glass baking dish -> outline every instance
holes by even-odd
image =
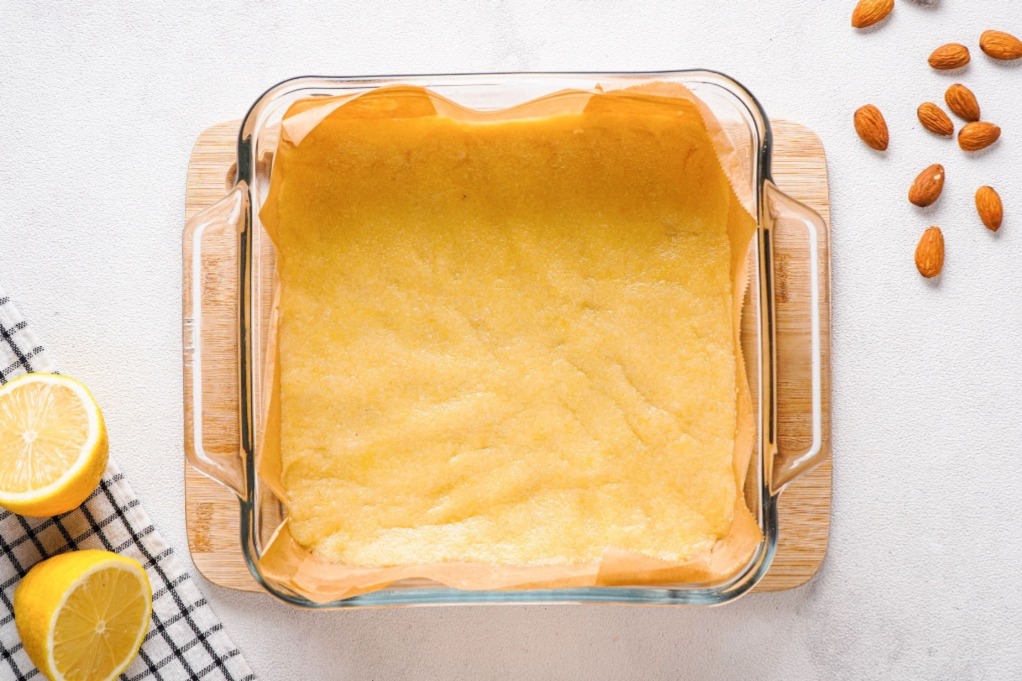
[[[824,441],[820,321],[821,235],[826,226],[818,214],[780,191],[771,180],[771,131],[768,117],[752,94],[731,78],[708,70],[638,73],[543,73],[349,77],[300,77],[277,84],[258,99],[243,120],[238,138],[236,178],[225,197],[187,222],[183,250],[196,274],[203,269],[203,240],[229,230],[237,234],[239,273],[237,336],[239,400],[239,450],[209,447],[203,438],[202,276],[193,276],[194,290],[184,292],[184,351],[186,415],[185,446],[188,463],[234,492],[239,500],[242,551],[253,577],[271,594],[295,606],[318,608],[440,604],[519,603],[721,604],[748,592],[768,571],[778,541],[777,500],[786,484],[827,456]],[[743,492],[764,538],[745,568],[721,583],[680,584],[495,591],[457,590],[423,580],[400,582],[382,590],[328,603],[318,603],[260,572],[259,559],[287,511],[257,474],[269,380],[263,375],[266,353],[273,350],[269,333],[276,273],[274,245],[260,223],[259,213],[266,195],[282,117],[292,103],[301,98],[359,93],[394,84],[423,86],[462,105],[481,110],[502,109],[561,90],[629,87],[655,81],[680,83],[698,97],[716,117],[736,151],[749,186],[734,188],[751,208],[759,227],[746,255],[751,279],[744,298],[741,339],[748,382],[757,411],[756,442]],[[789,451],[778,443],[776,321],[772,235],[781,222],[803,229],[808,241],[809,267],[811,351],[805,359],[811,379],[810,403],[807,410],[812,436],[800,451]]]

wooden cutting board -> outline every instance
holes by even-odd
[[[212,452],[238,452],[239,446],[236,339],[237,271],[236,237],[229,235],[220,243],[207,239],[203,245],[203,352],[204,444]],[[775,281],[778,320],[779,436],[782,447],[804,448],[810,439],[808,407],[810,394],[807,241],[803,233],[779,230],[775,237]],[[772,566],[755,590],[763,592],[794,588],[807,582],[818,570],[827,549],[831,500],[831,464],[829,460],[790,484],[779,501],[780,540]],[[262,591],[247,569],[240,549],[238,504],[233,494],[185,463],[186,522],[191,556],[198,571],[212,583],[232,589]],[[829,199],[826,160],[822,144],[814,132],[794,122],[772,121],[775,145],[773,164],[774,178],[780,188],[819,212],[829,226],[821,241],[821,315],[824,417],[824,446],[829,449],[830,365]],[[185,213],[186,219],[219,200],[233,183],[239,122],[233,121],[211,126],[201,134],[192,152],[188,168]],[[183,288],[189,291],[193,276],[191,258],[184,258]]]

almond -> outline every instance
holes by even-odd
[[[992,187],[984,186],[978,189],[975,195],[975,202],[978,213],[984,225],[992,231],[997,231],[1001,225],[1003,217],[1003,204],[997,192]]]
[[[980,108],[977,100],[973,92],[968,88],[961,84],[953,84],[947,90],[945,94],[945,101],[951,111],[961,118],[967,121],[974,122],[980,120]]]
[[[985,148],[992,144],[999,138],[1001,131],[998,126],[990,123],[980,121],[967,123],[960,131],[958,135],[958,141],[959,145],[963,150],[970,151],[977,151]]]
[[[968,48],[962,44],[954,43],[949,43],[937,48],[930,56],[928,61],[930,66],[935,69],[942,70],[948,70],[960,68],[966,65],[970,60],[970,56]]]
[[[925,230],[917,246],[915,253],[915,261],[918,271],[923,277],[930,278],[939,275],[942,269],[944,260],[944,240],[940,227],[932,226]]]
[[[855,28],[864,28],[880,22],[889,15],[894,6],[894,0],[860,0],[856,6],[852,14],[851,25]]]
[[[917,112],[918,119],[925,128],[936,135],[945,136],[951,136],[954,132],[954,126],[948,115],[935,104],[931,102],[926,102],[918,107]]]
[[[916,178],[909,189],[908,196],[910,203],[920,207],[926,207],[935,203],[942,193],[945,177],[945,172],[942,164],[933,164],[922,171]]]
[[[1000,60],[1014,60],[1022,57],[1022,40],[1008,33],[994,30],[987,30],[981,35],[980,44],[982,51],[992,58]]]
[[[854,113],[854,123],[857,134],[871,148],[882,151],[888,149],[889,139],[889,134],[886,122],[881,112],[873,105],[869,104],[861,107]]]

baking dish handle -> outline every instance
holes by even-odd
[[[248,216],[248,193],[246,183],[240,182],[223,199],[187,220],[183,241],[184,276],[183,297],[183,367],[185,435],[185,451],[187,460],[193,467],[234,492],[241,498],[245,499],[244,474],[240,447],[218,452],[207,449],[203,432],[204,421],[203,360],[203,300],[204,282],[208,274],[204,266],[203,245],[205,239],[223,235],[226,229],[238,234],[244,229]]]
[[[824,460],[827,455],[824,435],[823,402],[824,398],[821,325],[821,277],[826,276],[827,268],[826,257],[821,250],[821,239],[826,233],[826,224],[818,213],[779,190],[773,183],[768,181],[765,185],[765,198],[771,221],[772,228],[783,222],[803,226],[808,240],[808,283],[810,295],[810,367],[811,385],[810,398],[811,440],[807,448],[797,451],[788,451],[777,441],[770,487],[775,494],[799,475]],[[772,316],[777,325],[776,310]],[[774,412],[776,418],[777,409],[775,401]]]

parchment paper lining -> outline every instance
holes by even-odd
[[[711,549],[683,563],[669,563],[632,552],[608,548],[599,564],[559,566],[510,566],[452,563],[365,568],[336,564],[323,560],[297,543],[291,535],[286,518],[278,527],[258,563],[263,574],[316,602],[329,602],[388,587],[403,580],[429,580],[458,589],[542,589],[592,586],[720,583],[739,571],[748,561],[763,538],[757,523],[747,506],[743,492],[750,458],[755,448],[756,422],[741,349],[740,326],[742,303],[748,280],[748,249],[757,225],[752,213],[752,185],[729,138],[707,106],[684,87],[670,83],[653,83],[627,89],[561,92],[499,112],[471,111],[432,93],[430,97],[437,114],[467,119],[504,120],[583,111],[598,96],[600,107],[627,106],[636,101],[654,101],[697,109],[731,187],[728,232],[731,245],[732,301],[736,364],[736,431],[733,469],[738,490],[731,529]],[[279,404],[280,379],[276,335],[280,291],[277,283],[266,353],[263,435],[258,453],[260,480],[286,505],[286,493],[280,483],[281,467],[279,444],[280,413]],[[311,130],[336,110],[361,95],[302,100],[293,105],[283,120],[280,145],[297,146]],[[271,189],[260,215],[267,232],[276,240],[276,195]],[[280,163],[274,165],[272,183],[279,180]],[[387,99],[373,97],[377,105]]]

